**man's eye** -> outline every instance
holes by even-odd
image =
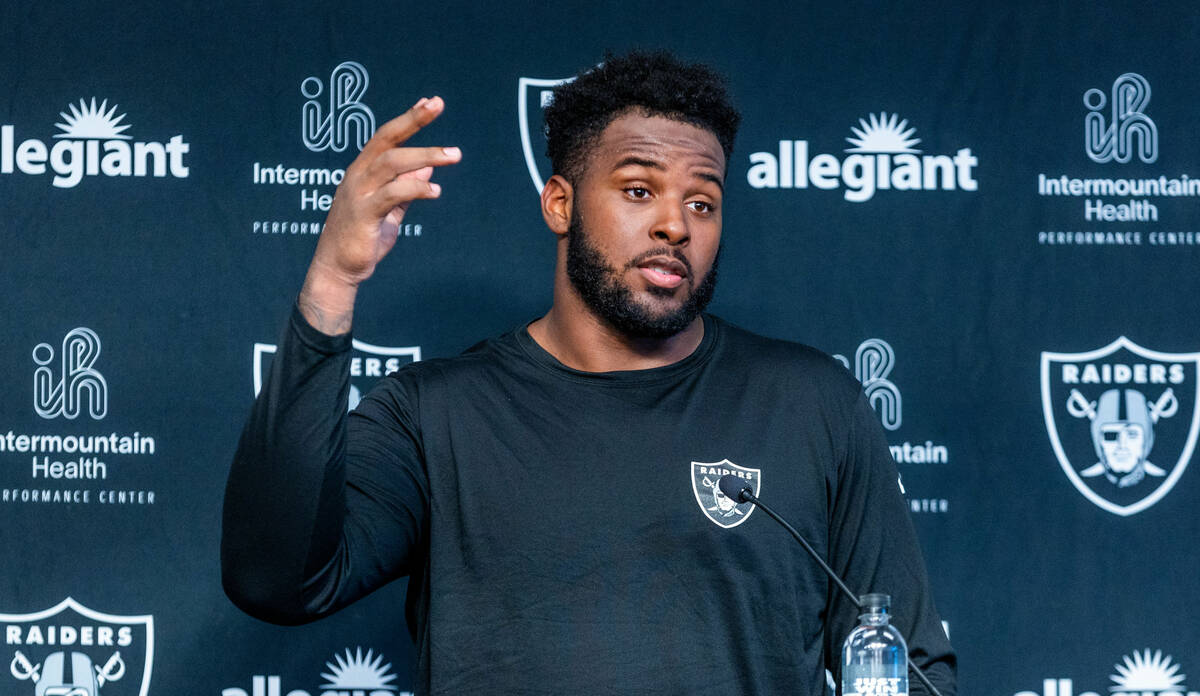
[[[703,201],[693,201],[688,204],[695,212],[704,213],[712,212],[714,208],[713,204]]]
[[[638,187],[631,187],[624,190],[632,197],[638,199],[645,198],[649,196],[649,192],[647,189]]]

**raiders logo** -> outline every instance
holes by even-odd
[[[1200,353],[1172,354],[1142,348],[1122,336],[1108,346],[1083,353],[1041,353],[1042,406],[1050,441],[1064,473],[1080,493],[1099,507],[1117,515],[1128,516],[1149,508],[1163,498],[1179,480],[1194,452],[1200,420],[1200,392],[1197,387],[1200,370]]]
[[[153,616],[117,616],[88,609],[70,597],[50,609],[28,614],[0,614],[11,677],[18,682],[28,682],[27,691],[13,691],[6,687],[0,689],[4,693],[26,693],[42,696],[142,696],[148,695],[154,654]]]
[[[745,522],[756,507],[751,503],[737,503],[722,492],[718,483],[721,477],[727,475],[735,475],[753,485],[753,492],[756,498],[761,490],[761,470],[739,466],[726,459],[715,463],[691,462],[691,482],[696,501],[707,518],[715,524],[723,528],[733,528]]]
[[[574,77],[559,79],[545,79],[520,77],[518,87],[518,114],[521,142],[527,167],[536,190],[540,194],[551,174],[549,159],[544,155],[545,146],[543,109],[548,105],[553,87],[573,81]]]
[[[348,410],[353,410],[366,392],[382,377],[395,371],[404,365],[421,360],[421,350],[419,346],[402,347],[388,347],[373,345],[356,339],[352,339],[351,374],[351,386],[348,401]],[[270,357],[275,354],[278,346],[271,344],[255,343],[253,357],[253,383],[255,397],[259,394],[266,375],[270,368]]]

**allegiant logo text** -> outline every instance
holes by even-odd
[[[805,189],[810,187],[830,190],[845,186],[844,199],[853,202],[864,202],[871,199],[878,190],[952,190],[975,191],[979,187],[973,172],[978,163],[970,148],[961,148],[953,155],[922,155],[920,150],[912,148],[921,140],[909,138],[915,131],[895,114],[870,115],[870,122],[860,119],[860,126],[851,129],[855,136],[847,139],[854,147],[844,150],[849,154],[843,158],[827,153],[812,155],[807,140],[779,140],[777,153],[763,151],[751,153],[747,181],[755,189]]]
[[[94,97],[89,104],[83,100],[69,107],[71,114],[61,113],[62,123],[55,124],[62,132],[53,136],[57,141],[52,146],[37,138],[18,140],[14,125],[0,125],[0,174],[11,174],[17,171],[34,176],[53,171],[52,185],[61,188],[71,188],[79,184],[84,176],[187,177],[189,172],[184,160],[190,146],[181,135],[175,135],[166,142],[136,141],[123,133],[130,126],[121,124],[125,114],[116,115],[117,106],[108,107],[107,100],[97,105]]]

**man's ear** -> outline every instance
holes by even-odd
[[[573,203],[573,186],[561,175],[554,174],[546,183],[541,194],[541,206],[544,219],[549,229],[557,235],[562,236],[567,233],[572,213]]]

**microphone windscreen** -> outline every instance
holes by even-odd
[[[731,474],[726,474],[719,479],[718,484],[721,491],[728,497],[740,503],[745,501],[742,496],[744,491],[753,495],[753,489],[751,485],[743,479]]]

